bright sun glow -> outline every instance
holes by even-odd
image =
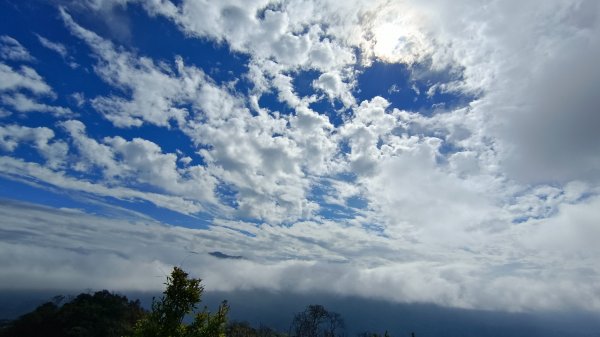
[[[402,17],[400,16],[394,17],[388,14],[375,20],[372,31],[374,38],[372,46],[374,56],[383,61],[393,63],[399,62],[408,64],[416,62],[427,53],[427,40],[424,35],[415,24],[412,16],[408,15]]]

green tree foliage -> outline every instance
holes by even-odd
[[[132,333],[135,322],[143,316],[144,312],[140,305],[139,301],[130,301],[124,296],[116,295],[105,290],[92,294],[80,294],[69,302],[61,306],[57,303],[49,302],[42,304],[33,311],[8,324],[4,329],[0,330],[0,337],[56,337],[60,336],[87,337],[118,337]]]
[[[321,305],[309,305],[304,311],[296,314],[292,322],[290,333],[292,337],[334,337],[343,335],[344,321],[338,313],[328,311]]]
[[[257,328],[252,327],[248,322],[232,322],[227,326],[226,331],[226,336],[229,337],[285,337],[286,335],[278,332],[266,326],[262,325]]]
[[[248,322],[232,322],[227,326],[226,331],[226,337],[257,337],[257,333],[256,329],[251,326]]]
[[[153,302],[151,312],[137,323],[133,337],[224,337],[227,315],[229,308],[225,300],[219,307],[217,312],[211,315],[205,308],[202,312],[196,313],[197,306],[200,301],[204,288],[200,285],[201,279],[189,278],[187,273],[176,266],[165,283],[166,288],[161,299]],[[184,324],[184,318],[190,314],[194,315],[193,321],[189,325]]]

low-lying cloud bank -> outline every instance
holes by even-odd
[[[262,290],[302,294],[325,293],[372,298],[395,302],[425,302],[454,307],[511,310],[579,309],[599,310],[596,294],[599,290],[590,258],[569,250],[576,247],[544,249],[536,243],[506,239],[496,254],[473,252],[467,249],[450,249],[446,251],[418,251],[419,243],[412,247],[394,247],[394,240],[364,232],[362,240],[350,240],[347,244],[363,244],[350,250],[344,244],[345,238],[333,235],[319,239],[305,234],[312,224],[298,223],[286,228],[263,228],[253,237],[220,225],[201,230],[169,226],[148,220],[116,219],[85,214],[75,210],[57,209],[25,203],[4,200],[0,207],[3,222],[0,260],[3,266],[0,288],[7,290],[48,289],[99,289],[156,291],[162,288],[165,276],[173,265],[180,265],[202,279],[209,291]],[[222,259],[209,255],[216,250],[245,257],[241,259]],[[571,210],[565,210],[548,221],[559,227]],[[517,245],[528,254],[513,258],[509,248]],[[534,231],[541,223],[533,220],[527,227]],[[561,258],[560,263],[544,264],[552,258]],[[341,250],[346,250],[344,261],[340,259]],[[549,241],[556,237],[548,233]],[[573,260],[567,260],[564,256],[573,256]],[[565,235],[555,233],[562,239]]]

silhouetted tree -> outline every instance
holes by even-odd
[[[287,335],[278,332],[264,325],[261,325],[257,328],[252,327],[248,322],[232,322],[227,326],[226,333],[226,337],[283,337]]]
[[[226,336],[231,337],[257,337],[257,331],[247,322],[232,322],[227,326],[226,331]]]
[[[0,336],[39,337],[77,336],[84,337],[118,337],[132,333],[135,322],[143,316],[144,312],[140,305],[139,301],[130,301],[124,296],[116,295],[105,290],[92,294],[81,294],[61,306],[58,306],[64,297],[60,301],[48,302],[41,305],[31,312],[8,324],[4,329],[0,330]]]
[[[225,300],[219,307],[217,312],[212,315],[204,308],[203,312],[195,313],[197,305],[200,301],[204,288],[200,285],[201,279],[188,278],[188,274],[178,267],[174,267],[173,271],[167,279],[164,295],[159,301],[153,300],[152,311],[137,323],[133,337],[225,337],[225,330],[226,318],[229,308]],[[184,316],[194,313],[194,319],[190,325],[183,324]]]
[[[339,314],[327,311],[322,305],[309,305],[304,311],[300,312],[295,315],[290,328],[290,334],[294,337],[331,337],[342,336],[343,332],[344,324],[343,320]]]
[[[283,333],[278,332],[267,326],[261,324],[256,331],[257,331],[257,337],[287,337],[287,335]]]

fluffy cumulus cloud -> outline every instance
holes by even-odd
[[[37,36],[37,44],[68,61],[61,77],[48,70],[48,57],[8,35],[0,37],[0,177],[48,193],[75,195],[84,201],[48,206],[5,198],[0,203],[1,288],[78,287],[157,290],[162,281],[151,277],[178,263],[202,277],[211,290],[262,289],[302,292],[319,291],[405,302],[430,302],[449,306],[506,310],[577,309],[600,311],[599,261],[600,145],[597,92],[600,76],[600,6],[594,0],[564,0],[519,2],[433,1],[179,1],[91,0],[62,7],[49,5],[64,36]],[[119,34],[86,15],[89,11],[125,27],[127,34]],[[172,41],[137,36],[154,25],[161,26]],[[218,259],[208,253],[217,251],[243,259]]]
[[[31,144],[37,151],[41,155],[47,160],[46,164],[50,167],[55,167],[61,165],[67,154],[68,148],[66,144],[62,141],[53,139],[56,135],[51,129],[44,127],[31,128],[17,125],[0,126],[0,148],[7,152],[14,152],[18,146],[26,144]]]
[[[89,171],[92,167],[99,168],[108,183],[115,184],[124,181],[151,185],[173,194],[191,198],[198,201],[215,202],[213,194],[215,179],[207,173],[203,167],[197,166],[188,166],[179,170],[177,166],[177,155],[172,153],[163,153],[161,148],[156,144],[150,141],[138,138],[128,141],[119,136],[113,137],[106,137],[100,142],[90,138],[85,133],[85,126],[79,121],[70,120],[63,123],[63,126],[70,135],[78,154],[78,158],[74,165],[74,169],[78,171]]]

